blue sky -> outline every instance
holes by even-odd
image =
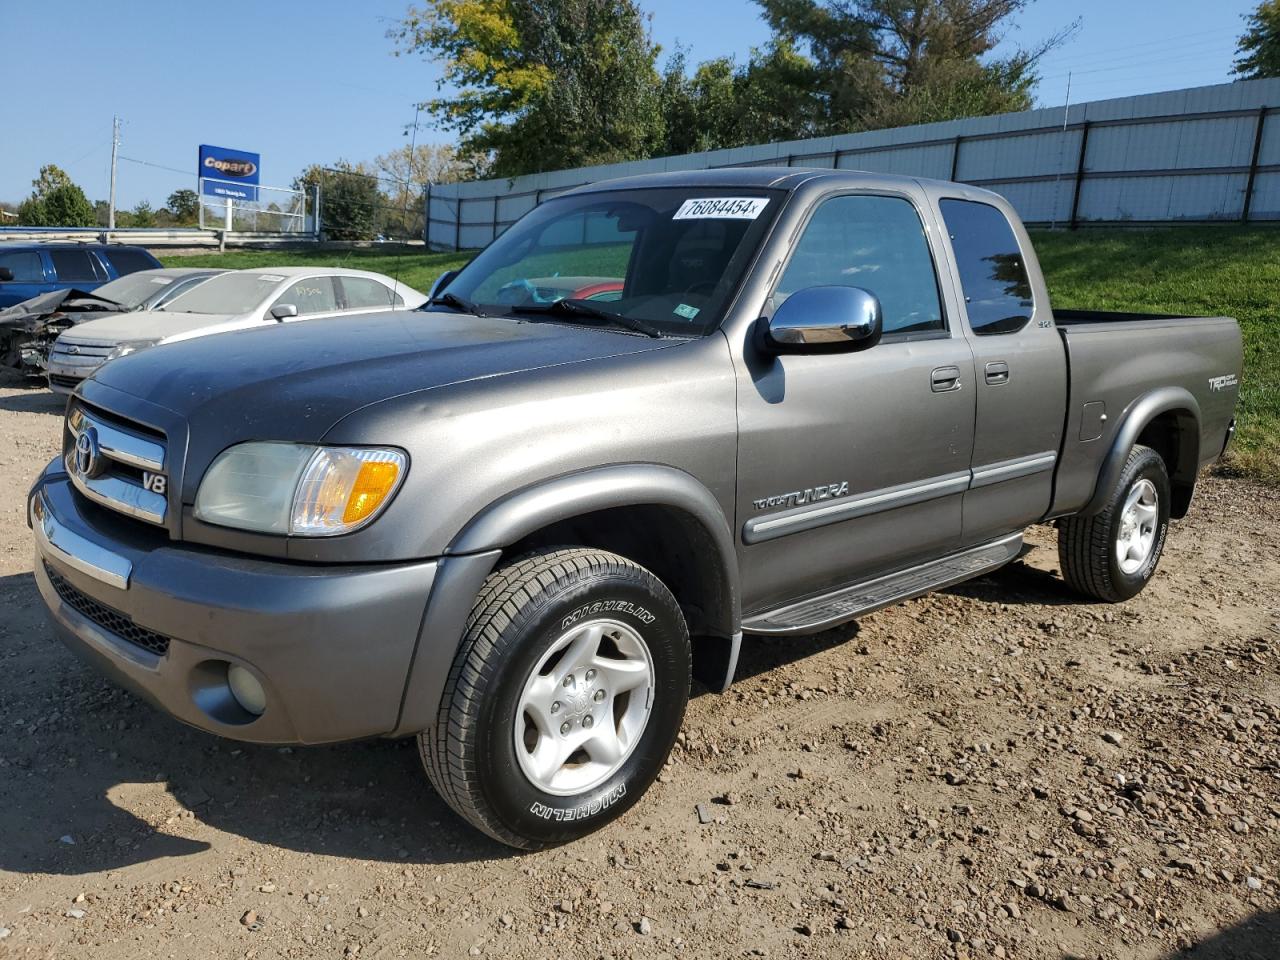
[[[394,57],[386,31],[407,7],[406,0],[281,0],[223,6],[166,0],[42,0],[41,4],[1,0],[0,84],[8,107],[0,115],[0,199],[17,201],[26,196],[42,162],[59,163],[95,200],[107,196],[112,114],[125,120],[117,189],[122,208],[145,198],[158,207],[174,188],[193,187],[197,147],[201,142],[261,152],[263,184],[285,185],[310,162],[369,160],[406,142],[401,132],[414,118],[414,103],[433,95],[437,68],[417,57]],[[1046,60],[1037,99],[1043,104],[1062,104],[1069,71],[1074,71],[1072,102],[1227,81],[1242,15],[1255,5],[1247,0],[1038,0],[1018,20],[1005,43],[1029,46],[1080,17],[1083,25],[1071,43]],[[727,54],[740,58],[769,37],[754,5],[740,0],[639,0],[652,15],[652,35],[668,52],[681,43],[694,61]],[[447,142],[450,134],[432,129],[424,115],[419,140]]]

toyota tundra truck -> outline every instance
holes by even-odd
[[[503,843],[529,850],[573,840],[599,828],[634,805],[659,773],[678,734],[694,678],[716,692],[731,685],[743,634],[800,635],[828,629],[896,602],[990,572],[1018,557],[1028,525],[1055,523],[1065,584],[1088,601],[1125,602],[1153,578],[1171,521],[1187,514],[1200,470],[1220,456],[1232,434],[1242,359],[1241,334],[1234,319],[1053,311],[1028,235],[1004,198],[966,185],[846,171],[750,168],[643,176],[580,187],[537,206],[457,272],[443,276],[423,309],[268,327],[162,346],[107,363],[77,389],[66,412],[62,454],[47,466],[28,497],[38,588],[60,638],[105,673],[188,725],[241,741],[287,745],[415,735],[429,780],[459,816]],[[576,297],[556,277],[607,278],[614,286],[609,301]]]

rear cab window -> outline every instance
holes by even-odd
[[[1027,325],[1034,311],[1033,295],[1023,256],[1013,229],[1002,212],[990,204],[968,200],[942,199],[940,207],[955,257],[971,329],[978,335],[996,335],[1016,332]]]

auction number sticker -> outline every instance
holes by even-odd
[[[743,219],[754,220],[764,211],[770,198],[732,197],[704,198],[686,200],[673,216],[673,220],[692,219]]]

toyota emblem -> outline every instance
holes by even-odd
[[[82,477],[87,479],[96,476],[100,465],[100,448],[96,430],[92,427],[87,427],[77,438],[75,445],[74,456],[75,467]]]

